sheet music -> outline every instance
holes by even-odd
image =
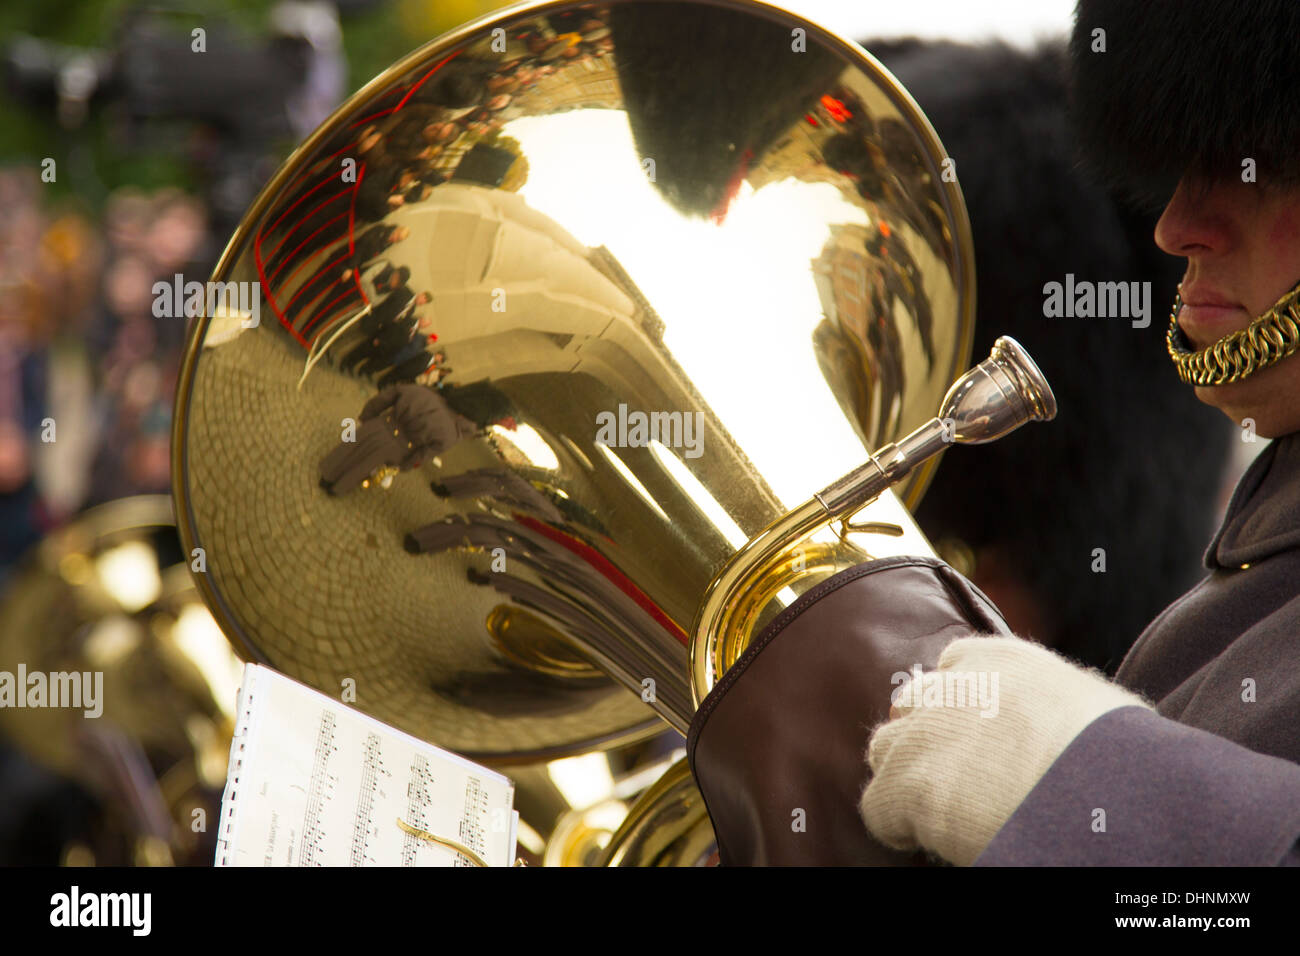
[[[405,832],[396,824],[399,817],[413,827],[460,842],[494,865],[510,865],[514,858],[518,816],[513,809],[513,785],[506,777],[403,733],[265,667],[249,663],[245,668],[221,818],[216,861],[217,866],[473,866],[464,854]]]

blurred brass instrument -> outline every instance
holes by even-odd
[[[36,765],[83,788],[95,802],[81,832],[65,831],[58,860],[66,865],[209,865],[226,772],[241,664],[198,596],[177,541],[169,497],[145,495],[110,502],[89,510],[36,545],[0,597],[0,672],[103,674],[98,696],[85,687],[86,703],[102,713],[89,720],[78,707],[0,708],[0,736]],[[661,800],[641,797],[673,764],[685,768],[670,733],[646,741],[565,761],[540,762],[512,767],[521,822],[520,856],[531,865],[597,865],[634,805],[655,809]],[[696,798],[679,813],[676,803],[664,809],[680,818],[670,827],[655,827],[658,837],[691,831],[693,838],[675,840],[674,851],[711,852],[712,833]],[[652,862],[663,852],[657,846],[643,851],[620,849],[619,859]]]
[[[84,685],[82,695],[99,697],[90,720],[82,707],[0,708],[0,733],[36,764],[83,787],[97,802],[85,833],[69,835],[62,849],[62,863],[86,865],[206,865],[211,861],[232,730],[239,663],[196,593],[177,543],[168,496],[148,495],[118,500],[93,508],[39,542],[7,587],[0,605],[0,670],[72,674],[100,674],[98,691]]]
[[[213,273],[207,311],[192,327],[177,393],[172,485],[184,549],[207,560],[194,583],[239,652],[330,693],[355,680],[357,706],[383,721],[477,760],[508,767],[622,747],[689,725],[697,701],[758,629],[819,579],[876,556],[933,552],[910,517],[946,441],[988,440],[1027,419],[1052,417],[1051,390],[1009,339],[955,388],[937,426],[931,417],[969,361],[974,311],[973,251],[964,203],[936,134],[904,89],[860,47],[771,4],[749,0],[526,2],[465,25],[417,50],[366,85],[290,156],[251,207]],[[677,865],[707,860],[711,831],[681,760],[612,828],[589,817],[539,839],[556,841],[552,861]]]

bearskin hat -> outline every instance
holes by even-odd
[[[1004,607],[1017,629],[1090,666],[1114,670],[1136,637],[1158,612],[1204,575],[1199,558],[1211,527],[1224,455],[1239,431],[1218,411],[1196,401],[1168,367],[1162,322],[1137,330],[1129,323],[1043,320],[1043,282],[1067,274],[1151,281],[1155,290],[1172,290],[1183,272],[1183,263],[1159,251],[1151,239],[1155,218],[1120,202],[1082,174],[1066,111],[1067,45],[1050,42],[1028,51],[992,44],[867,39],[861,42],[913,95],[955,160],[975,242],[977,288],[974,357],[985,355],[998,335],[1011,334],[1031,352],[1051,383],[1062,413],[1048,428],[1021,430],[987,446],[950,448],[914,515],[944,554],[955,539],[975,553],[977,582],[996,590],[999,580],[1020,582],[1034,598],[1035,619],[1025,616],[1026,605]],[[1122,574],[1078,574],[1080,540],[1105,549],[1109,561],[1126,560]],[[1026,474],[1071,475],[1070,481],[1025,482]]]
[[[1072,79],[1071,108],[1083,159],[1108,185],[1138,201],[1151,204],[1167,202],[1182,175],[1212,181],[1242,174],[1245,160],[1254,159],[1257,182],[1284,185],[1300,184],[1300,1],[1281,0],[1079,0],[1071,43]]]

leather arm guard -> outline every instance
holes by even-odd
[[[696,712],[687,740],[690,765],[713,821],[722,865],[924,865],[925,855],[890,850],[872,837],[859,816],[859,800],[871,776],[864,754],[875,725],[888,718],[892,690],[917,666],[932,670],[947,643],[974,634],[1013,635],[997,609],[975,586],[943,562],[930,557],[897,557],[874,561],[848,569],[812,588],[771,622],[715,686]]]

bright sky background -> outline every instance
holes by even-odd
[[[1071,28],[1075,0],[776,0],[781,6],[850,38],[916,36],[927,38],[946,38],[966,41],[998,38],[1019,46],[1029,46],[1041,37],[1066,33]]]

